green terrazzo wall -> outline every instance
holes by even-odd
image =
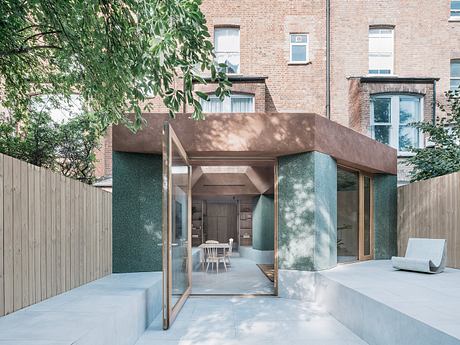
[[[279,157],[279,250],[279,269],[311,271],[326,269],[336,265],[337,255],[336,249],[337,193],[337,168],[336,163],[330,156],[316,152],[311,152],[294,155]]]
[[[397,181],[397,177],[393,175],[375,175],[374,178],[374,255],[375,259],[388,259],[397,254]]]
[[[162,257],[161,248],[162,238],[162,157],[157,155],[117,152],[113,152],[113,273],[133,272],[162,271]]]
[[[273,196],[265,195],[260,195],[256,200],[253,212],[253,248],[259,250],[274,250],[274,200]]]

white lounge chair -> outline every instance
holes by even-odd
[[[405,255],[405,257],[392,257],[392,263],[394,268],[401,270],[415,271],[429,273],[439,273],[444,272],[446,260],[446,240],[444,239],[409,238],[408,244]]]

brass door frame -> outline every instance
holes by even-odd
[[[374,257],[374,221],[373,217],[374,211],[374,202],[373,179],[373,175],[359,170],[338,164],[337,167],[350,172],[358,173],[358,240],[358,260],[361,261],[372,260]],[[369,213],[370,221],[369,219],[370,233],[370,255],[364,255],[364,177],[368,177],[370,180],[370,204]]]
[[[191,233],[191,180],[192,168],[190,164],[186,153],[173,129],[168,122],[165,122],[163,129],[163,197],[162,224],[162,244],[163,266],[162,278],[163,288],[162,308],[163,318],[163,329],[168,329],[174,321],[191,292],[192,280]],[[172,306],[172,271],[171,267],[172,255],[172,246],[171,242],[172,236],[172,164],[173,144],[175,144],[182,158],[189,167],[188,173],[187,218],[188,229],[187,232],[187,263],[188,287],[178,301]]]

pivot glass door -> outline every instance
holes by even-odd
[[[186,153],[170,125],[167,121],[164,126],[163,137],[163,241],[163,328],[168,330],[190,293],[191,285],[191,168]]]

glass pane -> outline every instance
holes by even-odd
[[[217,97],[210,96],[209,101],[206,101],[200,98],[200,102],[204,113],[220,113],[224,112],[224,103]]]
[[[400,124],[408,124],[419,121],[420,120],[419,111],[419,105],[420,103],[418,98],[407,98],[401,97],[400,100]]]
[[[254,108],[253,103],[254,99],[255,98],[247,96],[249,97],[231,97],[231,112],[239,113],[250,112],[254,112]]]
[[[359,242],[359,191],[358,187],[359,183],[359,174],[338,168],[337,174],[337,258],[338,262],[346,262],[358,260]]]
[[[374,126],[374,139],[382,143],[389,145],[390,143],[390,132],[391,126]]]
[[[452,0],[451,3],[451,16],[460,16],[460,1],[456,0]]]
[[[188,209],[189,197],[188,199],[189,190],[189,167],[181,156],[175,143],[173,143],[172,150],[171,181],[171,190],[170,190],[172,202],[171,207],[171,247],[172,295],[172,306],[174,306],[179,299],[190,285],[188,274]]]
[[[292,45],[291,50],[291,55],[292,53],[291,60],[291,61],[296,62],[305,62],[307,59],[307,49],[306,45]]]
[[[225,63],[227,66],[227,73],[230,73],[235,74],[239,73],[240,59],[240,54],[238,53],[216,53],[216,59],[217,63]]]
[[[371,223],[370,212],[371,208],[370,187],[370,178],[364,175],[364,255],[366,256],[371,254],[371,243],[370,239],[371,229]]]
[[[419,147],[419,133],[417,129],[411,126],[400,126],[399,131],[399,151],[406,152],[404,151],[409,151],[410,147]]]
[[[374,114],[373,119],[374,117],[374,123],[391,123],[391,98],[375,98],[371,101],[373,102]]]
[[[291,34],[291,43],[307,43],[307,35],[303,34]]]
[[[214,41],[215,47],[216,52],[240,52],[240,41],[239,28],[216,28],[214,33],[215,33]]]
[[[458,90],[460,91],[459,89],[460,85],[460,79],[451,79],[450,84],[450,89],[453,91]]]
[[[451,62],[451,66],[450,70],[451,78],[460,78],[460,60],[458,61],[456,60]]]

